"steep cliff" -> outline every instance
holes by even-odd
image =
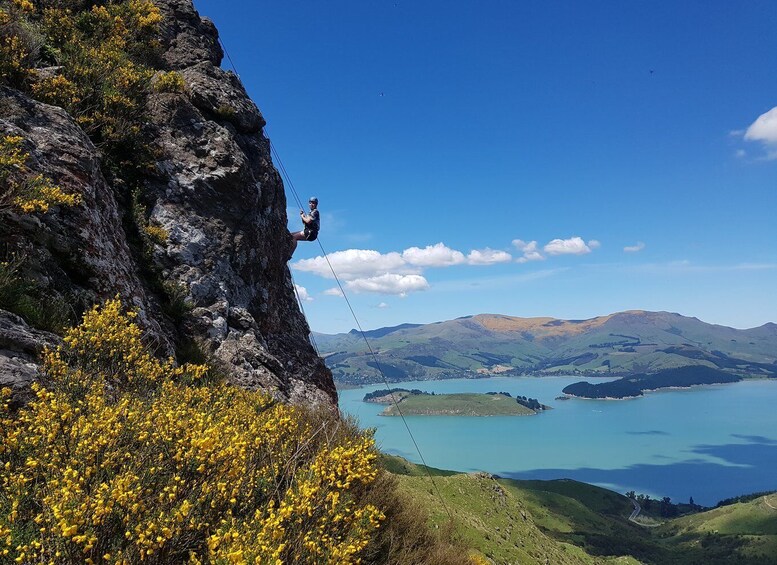
[[[31,171],[53,179],[63,190],[83,196],[80,205],[54,207],[46,214],[21,214],[11,208],[0,212],[0,260],[14,265],[16,274],[39,300],[37,321],[65,310],[72,321],[93,303],[117,295],[137,310],[148,339],[161,354],[203,354],[235,383],[248,389],[265,389],[283,401],[336,406],[336,394],[331,375],[309,343],[309,328],[296,302],[287,263],[291,244],[286,227],[286,201],[282,182],[271,161],[269,140],[263,134],[264,119],[236,76],[219,68],[222,55],[215,26],[196,12],[190,0],[154,0],[163,15],[159,28],[161,48],[154,66],[160,71],[177,71],[186,85],[179,93],[150,90],[145,102],[143,131],[155,163],[139,180],[140,188],[130,192],[119,177],[106,170],[104,156],[74,118],[61,108],[45,104],[14,88],[0,86],[0,136],[21,136]],[[41,323],[0,311],[0,386],[12,386],[22,396],[34,375],[35,354],[45,345],[57,342],[56,334],[28,327]],[[155,226],[163,236],[139,242],[138,216],[148,226]]]

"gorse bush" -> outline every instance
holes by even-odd
[[[66,109],[104,152],[106,163],[114,175],[131,178],[141,174],[150,161],[149,152],[142,134],[145,101],[154,71],[152,67],[158,46],[157,27],[162,18],[158,9],[149,0],[132,0],[123,2],[83,3],[78,10],[59,7],[48,7],[42,12],[41,24],[56,65],[61,66],[60,74],[39,80],[32,85],[32,93],[42,100],[59,105]]]
[[[0,81],[15,84],[22,84],[30,77],[31,71],[39,52],[39,42],[33,39],[36,35],[28,20],[28,15],[35,11],[31,0],[5,0],[0,3]]]
[[[87,313],[80,326],[67,332],[62,348],[45,353],[42,385],[34,388],[38,399],[16,413],[0,411],[0,562],[91,563],[357,563],[379,528],[384,515],[364,494],[378,475],[372,437],[330,415],[276,403],[268,396],[213,381],[205,367],[157,360],[145,350],[132,312],[124,313],[117,299]]]
[[[147,224],[143,229],[145,235],[149,237],[152,242],[161,245],[165,244],[169,237],[169,232],[160,226],[151,224]]]
[[[82,201],[80,195],[65,193],[48,178],[40,174],[34,174],[26,165],[29,155],[22,148],[23,138],[16,136],[5,136],[0,138],[0,212],[13,208],[22,213],[41,212],[46,213],[52,205],[74,205]]]
[[[142,132],[146,99],[159,57],[158,26],[162,19],[160,10],[149,0],[109,1],[105,2],[66,0],[33,4],[27,0],[0,0],[0,82],[27,91],[37,99],[60,106],[68,111],[102,151],[107,171],[131,184],[146,171],[152,160]]]
[[[182,75],[176,71],[169,72],[164,72],[160,73],[156,76],[153,85],[154,92],[182,93],[186,91],[186,84]]]

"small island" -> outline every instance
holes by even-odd
[[[396,388],[378,390],[365,395],[363,401],[388,405],[380,415],[391,416],[408,415],[488,416],[509,415],[533,415],[550,408],[534,399],[523,396],[513,397],[510,393],[504,392],[437,394],[416,390]]]
[[[622,399],[643,396],[645,391],[650,391],[669,388],[688,388],[692,386],[737,382],[742,379],[735,375],[716,369],[704,366],[687,366],[664,370],[649,374],[640,374],[603,383],[594,384],[584,381],[571,384],[564,388],[562,392],[571,396],[592,399]]]

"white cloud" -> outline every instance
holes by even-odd
[[[424,248],[410,247],[401,252],[381,253],[375,250],[357,249],[350,249],[329,254],[328,259],[322,256],[309,259],[303,259],[293,263],[292,267],[298,271],[309,272],[325,278],[333,278],[332,269],[337,273],[337,277],[345,281],[374,278],[387,274],[406,275],[421,275],[425,268],[445,267],[463,264],[476,265],[485,265],[511,261],[512,257],[509,253],[488,248],[481,250],[472,250],[466,258],[462,252],[449,248],[441,242]]]
[[[336,287],[334,287],[323,291],[323,295],[332,296],[343,297],[343,293],[341,292],[340,288]]]
[[[644,243],[640,241],[635,244],[636,245],[630,246],[625,246],[623,249],[624,253],[625,252],[631,253],[638,252],[645,248],[645,244]]]
[[[759,141],[777,144],[777,107],[773,108],[760,116],[747,128],[743,139],[750,141]]]
[[[465,262],[465,256],[459,251],[450,249],[441,242],[434,245],[428,246],[422,249],[417,247],[412,247],[407,249],[402,252],[402,259],[411,265],[422,267],[441,267],[461,264]]]
[[[747,152],[743,149],[737,149],[735,152],[735,156],[738,158],[744,158],[747,156]]]
[[[512,257],[508,252],[497,250],[493,250],[489,248],[487,248],[480,250],[472,250],[467,257],[467,263],[471,265],[487,265],[512,261]]]
[[[410,292],[415,292],[429,289],[429,283],[423,276],[417,275],[403,275],[387,273],[382,275],[374,277],[357,279],[346,282],[346,288],[356,293],[378,293],[405,296]]]
[[[745,141],[752,141],[761,142],[766,150],[766,159],[777,159],[777,107],[775,107],[759,116],[747,129],[744,135]]]
[[[306,288],[295,284],[295,288],[298,295],[301,301],[309,302],[314,300],[309,294]]]
[[[589,240],[587,244],[591,250],[601,247],[601,243],[597,240],[593,239]]]
[[[423,247],[410,247],[401,252],[382,253],[374,250],[360,249],[350,249],[329,254],[328,258],[322,256],[297,261],[291,265],[295,270],[312,273],[319,276],[332,279],[334,269],[338,279],[344,282],[344,287],[355,292],[370,292],[405,296],[407,293],[425,290],[430,286],[426,278],[422,275],[424,270],[428,268],[462,265],[488,265],[513,261],[512,255],[505,251],[487,248],[472,250],[466,257],[463,252],[447,247],[443,242]],[[536,249],[536,241],[526,247],[525,253],[534,260],[534,256],[542,257]],[[339,288],[330,288],[322,294],[332,296],[342,296]]]
[[[380,302],[376,307],[380,309],[384,309],[389,308],[389,304],[388,304],[385,302]]]
[[[393,252],[385,254],[372,250],[351,249],[343,251],[338,251],[328,255],[329,262],[339,277],[344,280],[350,280],[390,272],[397,272],[403,274],[414,274],[419,272],[419,268],[410,268],[399,253]],[[329,265],[325,257],[320,256],[310,259],[302,259],[293,264],[294,268],[300,271],[310,272],[326,278],[333,278]]]
[[[554,239],[544,246],[544,250],[547,254],[552,255],[572,254],[577,255],[586,254],[591,252],[591,249],[578,235],[567,239]]]
[[[523,253],[523,256],[515,260],[520,263],[524,263],[530,261],[544,260],[546,258],[537,250],[537,241],[526,242],[520,239],[516,239],[511,242],[517,249]]]
[[[520,251],[524,251],[528,248],[536,249],[537,241],[526,242],[520,239],[514,239],[511,244]]]

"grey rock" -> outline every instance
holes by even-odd
[[[192,103],[206,115],[215,119],[233,124],[238,132],[246,134],[258,133],[265,126],[265,121],[253,101],[248,97],[242,84],[234,73],[225,71],[213,65],[210,61],[205,61],[181,71],[186,82]]]
[[[4,310],[0,310],[0,389],[10,388],[12,393],[11,400],[12,405],[17,406],[25,403],[32,399],[33,395],[29,387],[38,377],[38,365],[42,351],[45,347],[54,348],[62,342],[57,335],[30,328],[21,317]]]
[[[155,94],[149,101],[149,113],[156,128],[154,138],[163,157],[158,163],[159,178],[147,184],[152,221],[170,233],[165,246],[158,246],[153,259],[169,281],[186,287],[194,308],[185,322],[186,331],[205,349],[236,384],[251,389],[266,389],[277,397],[292,401],[333,406],[337,398],[331,375],[312,348],[308,338],[310,331],[296,301],[286,261],[291,251],[286,223],[286,202],[280,177],[271,164],[269,142],[261,135],[243,133],[238,129],[211,119],[211,109],[235,94],[220,88],[218,80],[200,83],[200,99],[212,102],[199,108],[187,96],[178,94]]]
[[[7,351],[12,351],[31,359],[37,358],[46,347],[51,348],[61,344],[61,338],[55,334],[31,328],[20,316],[0,309],[0,349]]]
[[[263,134],[264,119],[236,76],[218,68],[222,55],[214,25],[198,15],[190,0],[154,0],[165,16],[162,31],[163,67],[180,71],[188,84],[187,93],[155,93],[149,96],[147,134],[158,156],[156,173],[145,182],[143,199],[152,223],[165,229],[169,235],[163,244],[155,244],[150,265],[169,287],[182,289],[191,308],[174,321],[163,313],[138,258],[128,244],[122,218],[129,200],[118,187],[109,187],[100,170],[100,155],[77,124],[61,109],[39,103],[15,91],[0,88],[0,134],[21,134],[32,156],[31,167],[54,179],[65,191],[83,194],[84,204],[53,210],[45,215],[3,215],[0,224],[0,245],[26,255],[27,274],[77,305],[78,310],[118,293],[139,310],[139,321],[152,344],[164,355],[183,338],[192,342],[237,386],[265,391],[283,401],[336,408],[337,396],[331,374],[309,342],[310,329],[297,303],[287,263],[291,248],[283,184],[271,161],[269,141]],[[11,354],[1,354],[0,376],[28,383],[34,376],[34,355],[23,351],[20,334],[13,334]]]
[[[160,9],[164,17],[161,27],[161,38],[164,49],[163,60],[169,70],[179,70],[203,61],[209,61],[215,65],[220,65],[223,56],[223,52],[219,43],[217,30],[211,21],[205,18],[201,18],[190,0],[162,0],[154,2]]]
[[[101,171],[98,151],[83,131],[63,109],[38,102],[17,91],[0,86],[0,136],[13,135],[22,137],[30,157],[27,164],[32,171],[49,177],[66,192],[81,194],[82,204],[70,207],[55,207],[46,214],[17,215],[9,211],[0,216],[0,247],[6,256],[13,255],[24,260],[25,277],[37,281],[45,296],[57,296],[73,306],[77,314],[92,304],[119,295],[128,304],[138,308],[139,318],[154,345],[169,353],[173,351],[168,333],[160,324],[159,306],[148,296],[129,248],[121,219],[121,211],[113,190],[107,183]]]

